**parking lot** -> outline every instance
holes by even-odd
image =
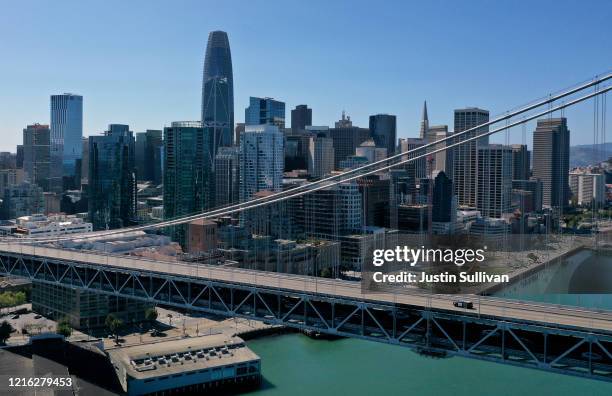
[[[32,312],[28,313],[18,314],[5,314],[0,317],[0,322],[7,321],[13,328],[15,330],[7,341],[7,345],[14,345],[24,343],[28,341],[28,335],[33,335],[50,332],[54,332],[56,328],[56,322]],[[27,333],[24,333],[24,328]]]

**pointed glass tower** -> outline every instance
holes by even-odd
[[[231,54],[227,33],[222,31],[214,31],[209,34],[204,63],[202,91],[202,124],[205,129],[205,133],[210,133],[213,138],[213,149],[210,155],[211,165],[220,146],[231,146],[233,142],[234,112],[233,91],[233,78]]]

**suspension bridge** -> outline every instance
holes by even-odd
[[[612,311],[590,309],[472,295],[474,310],[454,307],[455,296],[416,290],[364,291],[358,282],[223,267],[175,261],[171,262],[58,247],[58,242],[78,238],[73,235],[53,238],[0,238],[0,274],[26,278],[38,283],[63,286],[91,292],[123,297],[190,310],[260,320],[269,323],[334,335],[359,338],[408,347],[434,356],[461,356],[608,381],[612,381]],[[212,219],[270,205],[391,169],[508,129],[605,95],[612,87],[609,83],[612,74],[606,74],[499,116],[493,120],[426,145],[367,165],[260,198],[179,218],[117,230],[99,231],[78,236],[79,239],[117,236],[136,231],[147,231],[185,224],[198,219]],[[487,128],[500,123],[504,125],[491,129]]]

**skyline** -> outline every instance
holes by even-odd
[[[313,109],[313,125],[333,125],[344,109],[357,126],[368,127],[368,116],[382,112],[397,115],[399,137],[418,137],[423,100],[427,100],[430,124],[452,124],[453,109],[471,106],[486,108],[493,115],[603,72],[612,64],[612,55],[603,52],[612,27],[604,25],[612,5],[595,1],[605,9],[594,15],[589,8],[568,10],[572,2],[539,4],[528,11],[475,1],[468,10],[444,1],[429,6],[397,4],[379,11],[379,19],[363,20],[371,10],[368,3],[356,2],[350,14],[344,13],[347,5],[317,3],[307,9],[268,1],[263,12],[256,3],[240,4],[240,12],[253,17],[235,19],[236,5],[188,2],[181,9],[157,2],[117,4],[104,7],[65,2],[53,7],[43,2],[9,5],[0,20],[0,33],[13,39],[0,42],[0,52],[10,61],[0,64],[0,73],[5,76],[0,104],[1,151],[15,151],[16,144],[21,144],[23,128],[35,122],[49,124],[49,96],[70,91],[83,96],[84,136],[101,134],[109,123],[127,123],[134,132],[150,129],[160,129],[174,121],[200,119],[202,72],[208,32],[221,29],[228,33],[233,60],[235,122],[241,122],[250,96],[271,97],[286,103],[286,118],[289,125],[291,108],[304,103]],[[589,143],[592,131],[591,103],[566,113],[572,134],[572,145]],[[45,22],[58,17],[83,35],[68,36],[61,30],[49,29]],[[128,18],[114,20],[116,29],[106,28],[113,9]],[[23,29],[19,19],[6,17],[28,13],[28,29]],[[511,142],[520,142],[520,130],[511,133]],[[513,17],[526,22],[518,33]],[[535,32],[556,31],[545,37],[534,37]],[[49,63],[32,57],[32,47]],[[500,10],[506,13],[507,20],[497,20]],[[536,123],[531,123],[527,130],[532,133]],[[486,34],[493,27],[498,34]],[[215,17],[201,19],[197,18],[209,14]],[[515,58],[524,50],[524,58]],[[375,46],[378,52],[367,51]]]

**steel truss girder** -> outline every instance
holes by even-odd
[[[376,341],[405,346],[421,351],[443,353],[603,380],[612,381],[612,334],[594,332],[577,328],[548,326],[540,323],[510,321],[503,318],[483,317],[471,314],[381,303],[367,300],[346,299],[290,290],[259,288],[253,285],[217,282],[209,279],[180,277],[169,274],[126,270],[122,268],[49,259],[35,256],[22,256],[0,252],[0,273],[27,278],[37,282],[63,286],[92,292],[137,299],[144,301],[228,316],[260,319],[266,322],[299,329]],[[240,310],[251,299],[253,303],[252,311]],[[563,348],[550,341],[553,336],[562,344]],[[233,297],[237,294],[244,297],[235,302]],[[276,310],[271,304],[272,300],[279,306]],[[588,350],[579,354],[586,345]]]

